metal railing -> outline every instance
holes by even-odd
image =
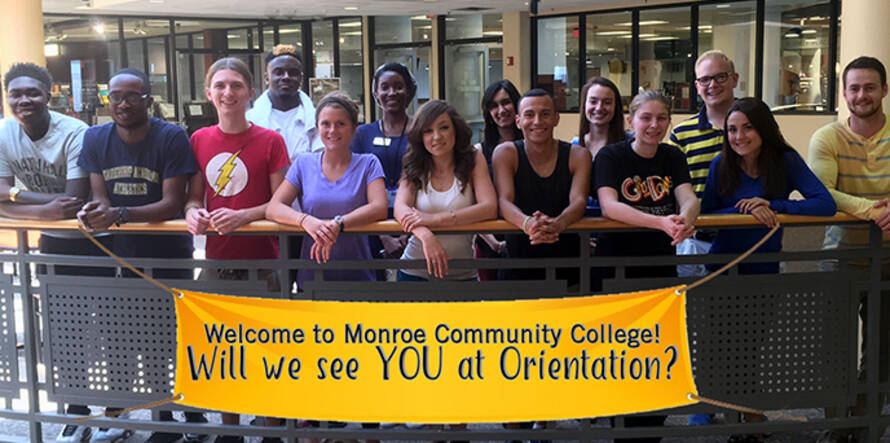
[[[890,419],[881,413],[890,382],[878,359],[866,359],[865,377],[858,376],[859,299],[867,300],[865,355],[887,357],[888,336],[877,338],[890,320],[881,314],[881,293],[890,291],[890,282],[881,279],[882,263],[888,256],[876,225],[841,214],[834,217],[778,216],[785,227],[843,224],[870,231],[870,243],[864,247],[821,251],[817,246],[806,250],[752,255],[745,262],[782,262],[793,271],[762,275],[740,275],[735,269],[690,292],[686,312],[697,386],[702,396],[772,411],[791,410],[810,417],[805,423],[780,419],[757,423],[740,423],[739,414],[707,404],[661,412],[673,416],[694,413],[725,413],[726,423],[690,427],[670,421],[667,426],[625,427],[623,418],[608,422],[591,419],[546,424],[542,429],[509,429],[471,424],[467,430],[363,428],[356,423],[340,428],[324,422],[318,427],[300,427],[295,419],[279,427],[181,423],[131,419],[90,419],[77,424],[149,431],[279,437],[292,442],[300,438],[416,440],[593,440],[655,436],[680,438],[762,433],[791,433],[805,440],[821,429],[851,429],[870,441],[878,441]],[[0,254],[4,272],[0,277],[0,398],[6,400],[0,418],[27,423],[30,441],[43,441],[43,424],[72,424],[77,417],[63,414],[64,403],[128,407],[170,397],[175,361],[175,315],[169,295],[140,279],[127,277],[109,257],[36,254],[27,246],[27,230],[74,230],[76,223],[0,220],[0,228],[17,231],[16,251]],[[259,260],[127,259],[155,277],[160,269],[182,269],[187,278],[162,280],[171,287],[250,296],[310,299],[397,301],[431,301],[513,299],[587,295],[601,280],[603,292],[649,289],[693,282],[696,278],[627,278],[628,270],[640,266],[727,263],[733,255],[593,257],[591,240],[598,232],[640,229],[598,218],[586,218],[568,229],[578,235],[579,257],[540,259],[508,258],[453,260],[450,268],[497,269],[544,268],[545,279],[532,281],[431,282],[358,282],[324,281],[321,272],[299,293],[287,284],[291,269],[385,269],[426,268],[421,260],[332,261],[324,264],[298,259]],[[242,228],[236,235],[278,235],[282,258],[290,256],[288,236],[303,235],[300,230],[268,222],[256,222]],[[116,232],[164,235],[185,233],[183,220],[162,223],[122,225]],[[763,228],[748,216],[700,216],[698,228]],[[439,230],[443,233],[518,232],[513,226],[501,220]],[[247,280],[197,280],[195,270],[211,268],[246,269]],[[353,229],[349,233],[398,234],[402,229],[392,220]],[[848,409],[861,397],[859,415],[822,419],[822,408]],[[114,277],[74,275],[65,266],[109,269]],[[258,270],[273,270],[284,284],[271,289]],[[568,269],[577,276],[577,283],[557,279],[557,269]],[[826,261],[838,262],[829,270],[817,270]],[[605,274],[596,269],[615,269]],[[47,400],[57,403],[48,409]]]

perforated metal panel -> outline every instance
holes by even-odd
[[[53,400],[78,404],[128,406],[168,397],[173,388],[176,341],[176,322],[173,296],[141,279],[88,277],[41,276],[46,295],[44,314],[45,361],[53,376],[49,394]],[[180,288],[239,295],[266,295],[266,282],[222,281],[179,281],[171,284]]]
[[[15,289],[12,282],[12,276],[4,273],[0,278],[0,296],[2,300],[0,304],[0,396],[10,397],[19,395],[18,376],[17,343],[15,313],[14,307]]]
[[[765,409],[777,409],[810,406],[814,404],[834,405],[849,401],[851,377],[855,372],[855,343],[852,339],[857,327],[855,314],[851,309],[850,282],[838,273],[790,274],[722,278],[690,292],[687,307],[689,332],[696,383],[701,395]]]

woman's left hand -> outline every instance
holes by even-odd
[[[434,235],[431,234],[421,239],[424,253],[427,263],[427,268],[429,275],[441,279],[448,275],[448,257],[444,249],[441,244]]]
[[[310,259],[315,260],[318,264],[326,263],[330,258],[333,243],[324,243],[314,242],[310,250]]]
[[[751,197],[753,198],[742,199],[737,202],[734,207],[738,208],[740,213],[750,213],[756,208],[765,206],[768,210],[770,203],[769,201],[759,197]]]
[[[770,210],[768,206],[758,206],[751,211],[751,213],[757,220],[765,225],[770,228],[774,227],[778,224],[778,220],[775,211]]]
[[[433,215],[420,211],[415,208],[411,208],[409,212],[402,217],[400,224],[405,232],[413,232],[414,229],[420,227],[432,227],[433,221]]]

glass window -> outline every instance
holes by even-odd
[[[756,3],[752,1],[737,2],[703,5],[699,7],[699,25],[698,29],[699,43],[699,54],[712,49],[718,49],[724,52],[733,61],[736,71],[739,75],[739,81],[735,93],[735,97],[751,97],[755,95],[755,52],[751,49],[756,47]]]
[[[339,35],[340,65],[341,90],[359,105],[360,115],[360,121],[364,122],[364,104],[363,82],[364,78],[363,69],[362,34],[363,30],[361,18],[353,19],[340,19],[338,23]]]
[[[133,68],[145,71],[145,61],[144,54],[143,39],[130,39],[125,41],[126,42],[127,60],[127,67]]]
[[[249,49],[248,44],[248,29],[232,29],[227,31],[227,43],[229,49]]]
[[[630,28],[619,24],[631,22],[632,14],[629,12],[602,14],[591,14],[586,17],[586,78],[603,77],[608,79],[615,83],[622,95],[623,103],[627,104],[632,94],[632,63],[633,59],[632,32]]]
[[[537,21],[537,48],[538,64],[535,85],[550,92],[553,96],[558,111],[569,111],[578,107],[579,103],[578,99],[580,84],[578,64],[579,60],[579,27],[577,15],[567,17],[543,18]]]
[[[450,74],[445,76],[446,88],[446,98],[468,122],[473,130],[473,144],[480,140],[480,134],[484,126],[484,119],[480,109],[483,92],[488,84],[503,79],[502,60],[503,56],[502,43],[487,43],[450,45],[445,47],[445,62]]]
[[[302,49],[302,24],[296,23],[298,24],[281,25],[279,28],[279,43],[284,44],[290,44],[296,46],[300,52]]]
[[[155,103],[172,102],[167,89],[168,76],[167,57],[165,47],[166,37],[156,37],[147,39],[148,53],[148,69],[146,72],[151,83],[152,94],[155,98]]]
[[[764,52],[764,67],[763,100],[772,107],[779,107],[784,110],[810,110],[827,111],[829,88],[829,64],[830,5],[828,1],[770,0],[765,5]]]
[[[472,14],[466,15],[447,16],[445,19],[446,25],[446,40],[473,38],[494,37],[502,36],[502,18],[501,14]]]
[[[44,17],[45,35],[45,45],[53,45],[54,54],[46,57],[47,68],[54,79],[49,107],[55,111],[71,114],[81,112],[80,116],[90,124],[110,121],[106,100],[108,82],[112,74],[121,68],[118,35],[118,19],[106,19],[86,18],[82,16],[56,16]],[[72,89],[72,78],[71,65],[73,61],[80,61],[80,90],[75,93]]]
[[[432,33],[432,19],[424,15],[416,16],[380,16],[374,17],[375,31],[375,40],[376,44],[405,43],[414,42],[431,41]]]
[[[658,90],[670,99],[674,110],[690,110],[695,106],[691,101],[691,79],[694,75],[694,61],[697,56],[692,53],[692,44],[690,26],[691,7],[646,10],[640,11],[640,71],[638,75],[640,88],[644,90]],[[630,23],[625,22],[619,25],[629,27]]]
[[[268,52],[272,48],[273,48],[275,44],[274,33],[274,27],[270,26],[265,26],[262,31],[264,51]]]
[[[169,35],[170,29],[168,20],[158,19],[154,19],[152,20],[125,20],[123,24],[124,38],[127,39],[133,39],[156,36]]]
[[[330,78],[334,77],[334,52],[333,29],[333,22],[328,20],[312,22],[312,27],[313,49],[312,54],[314,61],[315,73],[309,77],[322,78]]]
[[[409,115],[413,115],[415,109],[420,105],[426,102],[430,99],[431,84],[430,69],[430,46],[407,48],[385,48],[376,50],[374,59],[378,66],[390,62],[396,62],[401,63],[408,67],[415,77],[417,84],[417,91],[414,102],[409,106],[407,111]]]

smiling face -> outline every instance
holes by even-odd
[[[141,98],[145,93],[145,87],[141,78],[130,74],[119,74],[111,79],[109,83],[109,97],[113,96],[119,96],[124,98],[119,103],[115,103],[114,100],[110,100],[111,116],[115,123],[121,127],[128,129],[140,127],[148,122],[148,110],[153,102],[152,97]],[[138,100],[125,98],[139,96]],[[135,103],[130,103],[130,101],[135,101]]]
[[[346,111],[337,107],[331,106],[326,106],[319,112],[317,124],[322,142],[326,149],[343,149],[348,150],[351,139],[354,134],[356,129]]]
[[[616,100],[613,92],[610,88],[595,84],[588,89],[585,105],[585,115],[587,119],[592,125],[601,126],[607,126],[615,114],[616,108]]]
[[[376,96],[378,103],[384,111],[395,112],[403,112],[407,107],[409,99],[409,91],[408,86],[402,76],[396,72],[392,71],[385,71],[379,77],[376,90]]]
[[[506,90],[500,89],[493,97],[488,110],[493,121],[497,126],[502,128],[511,127],[515,124],[516,114],[516,110],[514,104]]]
[[[519,110],[519,114],[516,118],[518,127],[523,131],[524,138],[528,141],[534,143],[541,143],[550,142],[553,137],[553,131],[559,121],[559,114],[555,111],[555,107],[552,99],[548,96],[533,96],[520,99]]]
[[[710,108],[719,108],[731,106],[734,100],[733,91],[738,82],[738,74],[731,71],[732,67],[720,58],[710,57],[701,61],[695,69],[696,79],[709,78],[710,82],[706,86],[697,80],[695,83],[698,94],[703,100],[706,106]],[[726,74],[725,79],[722,83],[717,79]]]
[[[730,146],[734,152],[743,158],[750,159],[756,159],[761,150],[762,144],[762,139],[760,135],[743,112],[735,111],[730,114],[727,119],[727,126],[726,130]]]
[[[882,112],[882,100],[887,94],[887,85],[881,85],[881,81],[879,73],[872,69],[850,69],[846,75],[843,96],[851,113],[856,117],[863,119],[873,116]]]
[[[271,94],[286,100],[297,96],[302,80],[302,63],[294,57],[290,56],[280,56],[271,60],[268,65],[266,74]]]
[[[453,154],[455,142],[455,131],[453,121],[447,112],[442,112],[433,122],[429,127],[423,129],[422,133],[424,148],[434,157],[441,157]]]
[[[21,76],[10,81],[8,91],[8,103],[15,119],[23,126],[28,126],[34,122],[42,118],[48,113],[47,106],[49,99],[49,93],[46,85],[34,78],[25,76]]]
[[[648,100],[641,105],[629,120],[630,125],[634,131],[635,136],[639,141],[648,145],[657,145],[664,137],[667,132],[670,122],[670,116],[668,110],[664,104],[657,100]]]
[[[227,116],[244,115],[251,99],[253,98],[253,90],[247,83],[244,77],[237,72],[231,69],[221,69],[212,76],[211,81],[205,91],[208,99],[212,102],[218,113],[221,119]]]

